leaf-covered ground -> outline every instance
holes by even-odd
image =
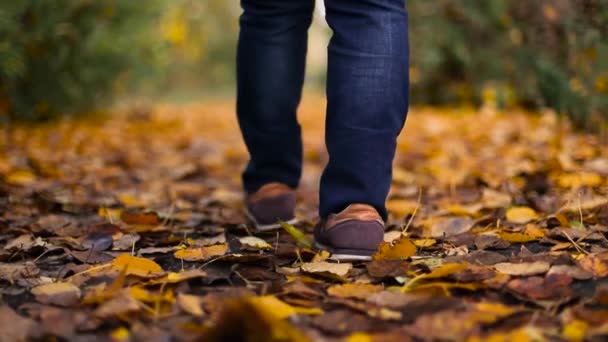
[[[276,233],[254,238],[242,211],[239,175],[246,159],[230,101],[209,102],[196,105],[138,107],[110,119],[71,121],[32,127],[15,127],[1,134],[0,176],[0,342],[38,339],[88,341],[108,340],[131,341],[268,341],[291,340],[403,341],[414,340],[481,341],[606,340],[608,333],[608,147],[597,137],[574,133],[553,114],[498,113],[489,110],[414,108],[399,142],[393,184],[388,204],[391,213],[384,244],[372,263],[336,264],[307,247],[316,215],[318,177],[327,158],[323,145],[323,99],[308,95],[299,114],[304,127],[306,168],[299,193],[298,215],[303,223]]]

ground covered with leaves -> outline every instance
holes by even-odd
[[[417,108],[412,111],[399,142],[392,189],[387,203],[390,213],[385,242],[371,263],[334,263],[310,248],[311,233],[316,217],[318,177],[327,159],[323,145],[323,99],[308,95],[299,114],[304,130],[306,167],[299,192],[298,215],[302,223],[271,234],[255,237],[243,213],[239,174],[247,158],[229,101],[180,106],[141,106],[112,117],[13,128],[2,133],[0,165],[0,341],[44,340],[189,341],[291,341],[406,341],[411,340],[482,341],[605,340],[608,336],[608,150],[601,137],[577,134],[553,114],[500,113],[488,108],[482,110]]]

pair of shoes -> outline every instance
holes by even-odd
[[[339,213],[333,214],[318,223],[314,228],[315,248],[330,251],[332,260],[371,260],[378,247],[383,240],[384,230],[384,222],[374,207],[367,204],[355,203],[348,206]],[[295,203],[295,192],[286,185],[279,183],[268,183],[246,198],[247,214],[258,232],[263,232],[280,228],[279,220],[292,224],[297,221],[294,215]]]

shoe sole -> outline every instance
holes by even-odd
[[[340,261],[369,261],[373,260],[373,254],[369,255],[370,250],[346,249],[338,249],[329,247],[316,241],[314,245],[316,249],[325,250],[331,253],[329,260]]]
[[[263,224],[259,224],[255,218],[249,211],[245,209],[245,213],[248,218],[253,224],[256,232],[268,232],[276,230],[281,229],[281,223]],[[300,221],[296,218],[291,219],[284,222],[291,225],[296,224]]]

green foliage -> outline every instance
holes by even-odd
[[[409,0],[411,49],[412,57],[412,96],[414,102],[440,103],[468,102],[477,104],[490,102],[504,106],[516,104],[534,108],[549,106],[561,113],[566,113],[580,126],[592,127],[599,120],[608,118],[608,7],[602,4],[602,0],[579,0],[565,1],[543,0],[536,1],[482,0],[443,0],[439,1]]]
[[[0,3],[0,113],[21,119],[40,120],[54,116],[59,113],[66,114],[75,111],[88,110],[108,98],[119,75],[133,66],[145,55],[143,47],[145,39],[138,30],[151,13],[138,2],[113,0],[12,0]],[[143,49],[132,44],[139,41]]]

